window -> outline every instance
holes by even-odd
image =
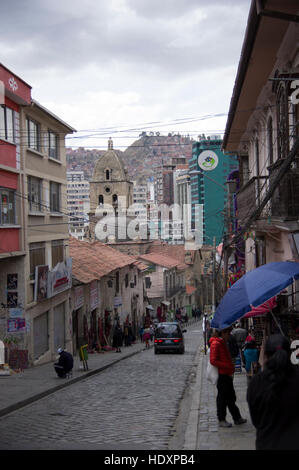
[[[26,121],[27,131],[27,147],[31,149],[39,152],[41,151],[40,140],[40,125],[36,122],[33,120],[29,118],[28,117]]]
[[[116,287],[115,289],[116,293],[119,293],[120,284],[119,283],[119,272],[116,272]]]
[[[268,156],[269,164],[272,165],[273,163],[273,124],[272,117],[269,117],[268,123],[267,126],[267,131],[268,149]]]
[[[14,224],[16,223],[15,218],[15,192],[12,190],[1,188],[0,189],[0,225],[10,224]]]
[[[28,177],[28,192],[29,210],[33,212],[38,212],[42,211],[42,180],[38,178],[32,177]]]
[[[129,277],[127,273],[125,276],[125,286],[127,289],[129,282]]]
[[[59,160],[59,142],[58,135],[55,133],[51,131],[48,131],[48,153],[49,157]]]
[[[0,138],[3,139],[13,142],[15,141],[15,137],[14,116],[14,111],[11,109],[1,104],[0,109]]]
[[[60,189],[61,185],[58,183],[54,182],[50,182],[50,211],[53,212],[59,212],[60,210]]]
[[[35,267],[41,265],[45,265],[45,247],[44,242],[39,242],[41,243],[32,243],[29,245],[30,265],[30,279],[34,280],[35,278]]]
[[[64,240],[53,240],[51,244],[52,258],[52,268],[54,268],[59,262],[63,262],[64,260]]]

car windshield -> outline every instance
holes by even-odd
[[[156,328],[155,335],[156,338],[164,338],[177,337],[181,337],[182,335],[180,328],[176,325],[175,324],[173,325],[160,325]]]

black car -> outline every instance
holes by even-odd
[[[187,330],[183,330],[178,322],[163,322],[157,324],[155,329],[154,342],[154,347],[155,355],[163,351],[175,351],[183,355],[185,351],[184,338],[183,334]]]

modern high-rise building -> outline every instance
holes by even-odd
[[[84,240],[85,231],[88,227],[89,223],[89,219],[88,215],[90,208],[90,187],[89,182],[84,180],[84,171],[67,171],[67,207],[69,215],[69,234],[80,240]]]
[[[233,171],[238,169],[238,163],[236,155],[224,155],[221,149],[222,141],[221,136],[216,135],[205,137],[204,135],[199,137],[199,141],[193,144],[193,151],[192,157],[189,161],[190,180],[191,192],[191,227],[197,234],[201,240],[203,245],[213,245],[214,236],[218,245],[221,241],[226,230],[227,221],[225,215],[228,191],[226,185],[230,175]]]

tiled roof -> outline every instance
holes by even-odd
[[[184,264],[186,263],[185,258],[186,252],[190,252],[192,262],[194,261],[194,257],[195,251],[193,250],[185,250],[185,249],[184,245],[170,245],[164,242],[159,241],[155,241],[150,247],[149,249],[149,253],[161,253],[161,254],[169,256],[180,261],[180,263]]]
[[[150,253],[142,255],[139,256],[139,258],[148,262],[162,266],[168,268],[168,269],[175,268],[175,267],[180,270],[189,267],[184,263],[182,263],[177,259],[172,258],[166,255],[159,252],[157,253]]]
[[[72,273],[75,278],[81,282],[86,284],[99,279],[115,270],[129,265],[134,264],[140,269],[145,269],[145,265],[141,266],[139,262],[135,257],[127,255],[98,241],[92,242],[80,241],[73,237],[70,237],[69,241],[70,255],[72,258]]]

